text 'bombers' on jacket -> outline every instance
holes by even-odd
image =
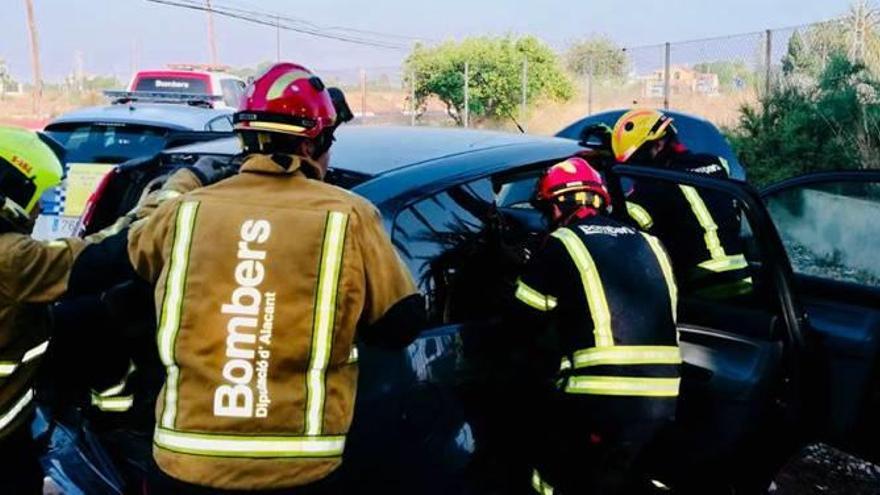
[[[287,169],[263,154],[247,158],[239,175],[170,200],[129,231],[129,257],[138,274],[156,284],[159,352],[168,376],[158,400],[154,455],[159,465],[167,474],[190,483],[228,489],[267,489],[302,485],[321,479],[339,466],[353,412],[357,379],[356,349],[352,346],[357,326],[375,324],[396,304],[416,292],[414,283],[393,248],[376,209],[365,200],[349,192],[306,177],[300,169],[308,160],[296,157]]]

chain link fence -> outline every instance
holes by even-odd
[[[757,104],[774,85],[803,83],[804,70],[792,70],[792,64],[812,64],[807,72],[818,73],[834,52],[844,50],[844,54],[871,62],[870,57],[880,51],[844,19],[821,23],[714,38],[624,48],[620,50],[622,63],[613,70],[589,59],[572,63],[569,52],[560,54],[563,64],[579,69],[570,73],[575,89],[575,98],[563,103],[532,102],[525,100],[518,102],[520,110],[513,117],[531,133],[552,134],[571,122],[584,116],[609,110],[638,106],[661,108],[698,115],[722,127],[736,126],[742,106]],[[491,121],[464,118],[457,122],[448,115],[445,106],[437,99],[429,100],[426,110],[417,114],[413,110],[413,76],[405,73],[404,67],[378,67],[362,69],[319,71],[327,80],[344,88],[359,122],[365,124],[436,125],[463,125],[516,130],[511,120]],[[470,74],[461,76],[464,93],[476,77],[472,68]],[[526,67],[516,69],[524,88],[529,84]]]

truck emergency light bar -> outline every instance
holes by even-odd
[[[202,94],[168,92],[134,91],[106,90],[102,93],[108,98],[111,99],[113,104],[122,104],[134,102],[177,103],[184,103],[192,105],[211,106],[214,102],[222,100],[222,96],[218,95]]]
[[[231,66],[223,65],[202,64],[192,63],[175,63],[171,64],[167,64],[166,67],[172,70],[193,71],[216,72],[229,72],[232,68]]]

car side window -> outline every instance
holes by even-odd
[[[244,95],[244,87],[240,81],[233,79],[223,79],[220,81],[224,104],[227,106],[233,108],[238,108],[242,98]]]
[[[460,322],[472,316],[468,292],[469,281],[475,276],[474,264],[486,250],[485,221],[491,210],[493,197],[492,185],[490,179],[482,179],[465,184],[457,185],[410,205],[397,215],[392,231],[392,239],[428,302],[431,319],[436,324]]]
[[[224,116],[217,117],[209,121],[206,125],[206,130],[214,132],[232,132],[233,128],[232,117],[229,115],[222,115]]]
[[[770,195],[766,199],[767,206],[787,251],[794,271],[798,274],[880,288],[880,262],[875,254],[880,241],[880,227],[877,222],[880,217],[880,182],[860,181],[830,181],[786,188]]]

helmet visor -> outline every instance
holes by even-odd
[[[36,193],[36,184],[17,168],[3,158],[0,158],[0,195],[4,196],[19,205],[21,208],[26,209]]]

